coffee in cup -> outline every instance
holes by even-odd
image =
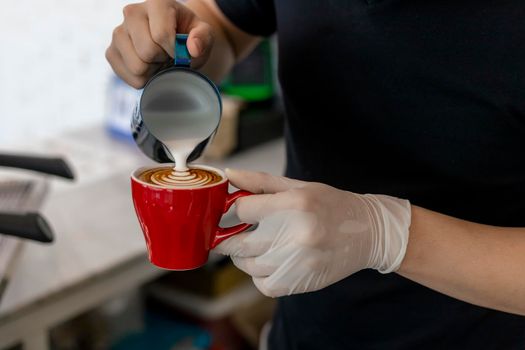
[[[186,171],[176,171],[173,167],[169,166],[167,167],[159,167],[147,170],[138,176],[140,180],[146,183],[163,187],[184,188],[199,188],[221,182],[223,177],[213,170],[198,168],[190,168]]]
[[[232,193],[228,192],[228,180],[222,171],[208,166],[198,165],[192,165],[184,177],[171,166],[139,168],[131,174],[132,195],[135,210],[144,235],[150,261],[155,265],[164,269],[177,270],[186,270],[196,268],[203,265],[208,259],[209,251],[226,239],[244,231],[252,225],[241,223],[232,227],[220,227],[219,223],[222,216],[238,198],[251,195],[249,192],[240,190]]]

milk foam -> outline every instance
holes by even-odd
[[[186,188],[201,187],[209,184],[216,183],[222,180],[222,177],[214,171],[196,168],[188,169],[188,171],[176,171],[169,167],[151,169],[141,174],[140,178],[144,181],[157,185],[167,187]]]
[[[144,121],[151,133],[167,147],[175,162],[175,172],[183,172],[188,171],[187,160],[192,151],[203,141],[209,137],[215,131],[220,119],[220,100],[215,90],[206,79],[199,78],[196,74],[182,70],[164,73],[151,82],[141,98],[141,110]]]
[[[162,175],[157,177],[153,176],[151,177],[151,181],[156,184],[160,185],[164,185],[180,187],[196,187],[205,185],[212,182],[213,178],[210,176],[203,176],[199,174],[191,173],[188,171],[178,171],[174,170],[168,175]]]

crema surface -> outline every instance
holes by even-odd
[[[187,188],[200,187],[220,182],[222,178],[218,173],[209,170],[193,168],[182,172],[176,171],[171,167],[164,167],[162,168],[155,168],[146,171],[139,176],[139,179],[148,183],[166,187]]]

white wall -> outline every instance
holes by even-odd
[[[18,143],[22,140],[29,142],[36,138],[53,136],[63,130],[103,121],[106,85],[111,71],[104,57],[105,49],[110,42],[112,29],[122,21],[122,7],[131,0],[118,0],[1,0],[0,5],[0,148],[3,144]]]

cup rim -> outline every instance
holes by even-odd
[[[228,180],[224,172],[220,169],[205,165],[197,164],[192,164],[187,167],[192,168],[207,170],[216,172],[222,177],[221,181],[203,186],[197,187],[184,187],[166,186],[162,186],[155,184],[145,182],[139,179],[138,176],[145,171],[155,168],[163,167],[167,167],[169,166],[173,167],[176,165],[173,163],[164,163],[156,165],[149,166],[145,166],[135,169],[131,174],[131,179],[136,182],[149,187],[166,190],[196,190],[205,189],[213,187],[218,186],[224,183]]]

